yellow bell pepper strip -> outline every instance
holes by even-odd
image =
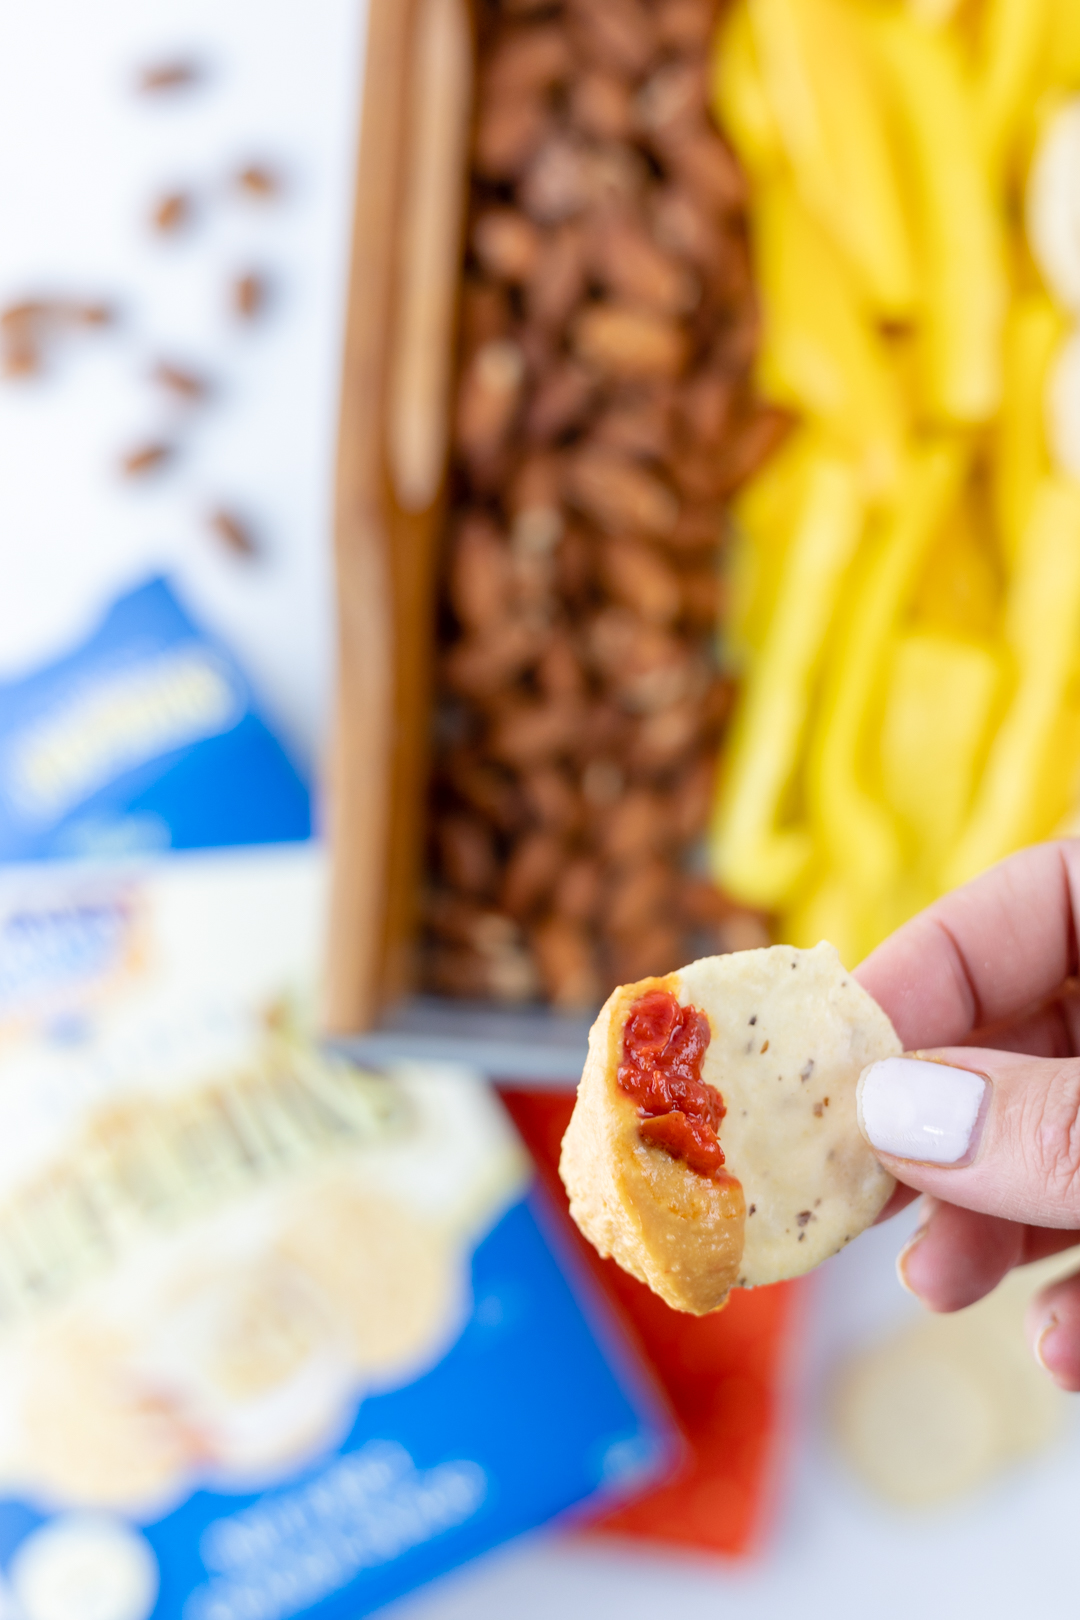
[[[967,457],[956,442],[935,444],[916,454],[899,502],[879,523],[879,532],[865,545],[834,636],[807,758],[805,795],[819,846],[831,867],[845,871],[865,907],[876,908],[896,885],[902,866],[902,850],[893,814],[867,789],[865,768],[869,725],[882,703],[884,674],[896,629],[926,555],[957,498]]]
[[[1047,0],[988,0],[983,21],[981,59],[975,85],[975,104],[982,147],[991,178],[996,183],[1006,173],[1028,109],[1046,48],[1049,18]]]
[[[819,438],[805,426],[795,429],[734,502],[731,513],[733,535],[725,566],[725,610],[719,652],[723,667],[734,674],[745,670],[763,646],[783,572],[785,553],[805,491],[808,470],[821,448]]]
[[[962,0],[907,0],[909,10],[920,22],[932,26],[944,26],[950,22],[959,8]]]
[[[1039,790],[1066,701],[1080,646],[1080,486],[1060,478],[1047,478],[1038,489],[1013,581],[1006,612],[1006,639],[1018,670],[1014,695],[991,747],[969,820],[944,866],[942,882],[948,888],[964,882],[1019,846],[1047,830]]]
[[[868,929],[867,910],[850,875],[845,872],[830,871],[790,909],[783,912],[778,920],[777,937],[800,948],[810,948],[824,938],[833,944],[845,963],[857,963],[878,940],[891,932],[892,924],[884,923],[867,946],[866,940]]]
[[[869,304],[878,315],[892,319],[908,318],[914,309],[916,284],[909,228],[901,200],[900,185],[875,82],[873,64],[851,11],[839,0],[747,0],[764,86],[800,193],[847,255]]]
[[[923,372],[927,408],[932,419],[960,423],[980,423],[992,416],[1001,396],[1001,340],[1008,295],[1002,219],[993,198],[980,144],[973,92],[956,40],[944,30],[932,30],[899,11],[864,19],[868,36],[873,40],[912,172],[922,263]]]
[[[823,453],[815,458],[808,472],[803,500],[788,548],[782,582],[762,650],[747,679],[727,749],[710,836],[711,863],[717,880],[736,899],[771,910],[785,904],[803,877],[814,850],[811,832],[804,824],[780,825],[785,797],[794,776],[804,742],[815,676],[831,629],[843,582],[863,529],[864,511],[856,468],[838,457]]]
[[[1064,320],[1049,298],[1039,291],[1017,298],[1009,312],[1004,341],[1004,384],[1001,408],[994,430],[991,465],[993,504],[1001,554],[1008,569],[1014,566],[1040,479],[1050,471],[1045,424],[1046,389],[1051,362],[1065,332]]]
[[[936,544],[931,549],[913,597],[912,618],[920,627],[967,639],[999,638],[1004,594],[1001,564],[995,552],[985,494],[976,478],[971,478]]]
[[[1044,79],[1050,87],[1066,90],[1080,88],[1080,7],[1075,0],[1049,0],[1048,36],[1043,71]]]
[[[844,448],[859,455],[867,489],[876,493],[894,488],[900,476],[905,426],[900,385],[883,343],[860,308],[858,289],[844,259],[786,179],[761,186],[754,201],[752,225],[756,268],[763,311],[763,338],[758,360],[758,382],[768,397],[807,413],[830,431]]]
[[[718,31],[713,47],[710,68],[710,102],[715,118],[728,135],[747,172],[757,179],[775,173],[783,166],[784,156],[780,135],[762,81],[750,19],[745,3],[735,5]]]
[[[896,643],[880,729],[879,756],[883,795],[907,829],[919,857],[917,863],[929,886],[925,899],[931,898],[942,860],[955,843],[968,812],[995,705],[1004,679],[1002,660],[992,644],[958,639],[935,631],[913,630]]]

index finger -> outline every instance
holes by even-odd
[[[1037,845],[1018,852],[910,920],[873,951],[856,971],[856,978],[889,1015],[905,1048],[956,1045],[974,1030],[1014,1016],[1059,989],[1076,968],[1076,919],[1080,905],[1080,840],[1070,839]]]

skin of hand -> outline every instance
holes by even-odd
[[[854,975],[889,1015],[909,1056],[872,1065],[860,1080],[860,1126],[882,1162],[901,1184],[880,1218],[886,1219],[923,1193],[921,1225],[897,1261],[901,1280],[931,1311],[957,1311],[987,1295],[1012,1268],[1080,1244],[1080,985],[1077,981],[1080,908],[1080,838],[1040,844],[1015,854],[910,920],[864,960]],[[1027,1333],[1035,1355],[1060,1388],[1080,1392],[1080,1270],[1037,1295],[1028,1312]]]

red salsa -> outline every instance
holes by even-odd
[[[632,1006],[624,1028],[623,1057],[617,1072],[618,1086],[638,1104],[642,1140],[685,1162],[690,1169],[704,1176],[721,1179],[725,1159],[716,1134],[726,1110],[720,1094],[701,1080],[701,1066],[712,1034],[707,1017],[693,1006],[682,1007],[673,992],[657,988],[646,993]]]

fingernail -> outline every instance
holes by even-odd
[[[954,1165],[965,1161],[973,1151],[989,1086],[981,1074],[931,1061],[896,1056],[879,1061],[863,1071],[858,1084],[858,1119],[863,1134],[877,1151],[913,1161]]]
[[[1047,1339],[1055,1332],[1059,1324],[1057,1317],[1051,1313],[1038,1335],[1034,1347],[1034,1354],[1042,1369],[1054,1376],[1046,1361],[1044,1351]]]
[[[926,1226],[921,1226],[912,1236],[897,1256],[896,1265],[897,1276],[901,1285],[907,1292],[915,1297],[920,1298],[916,1290],[911,1284],[906,1273],[907,1264],[913,1252],[921,1242],[926,1232]]]

